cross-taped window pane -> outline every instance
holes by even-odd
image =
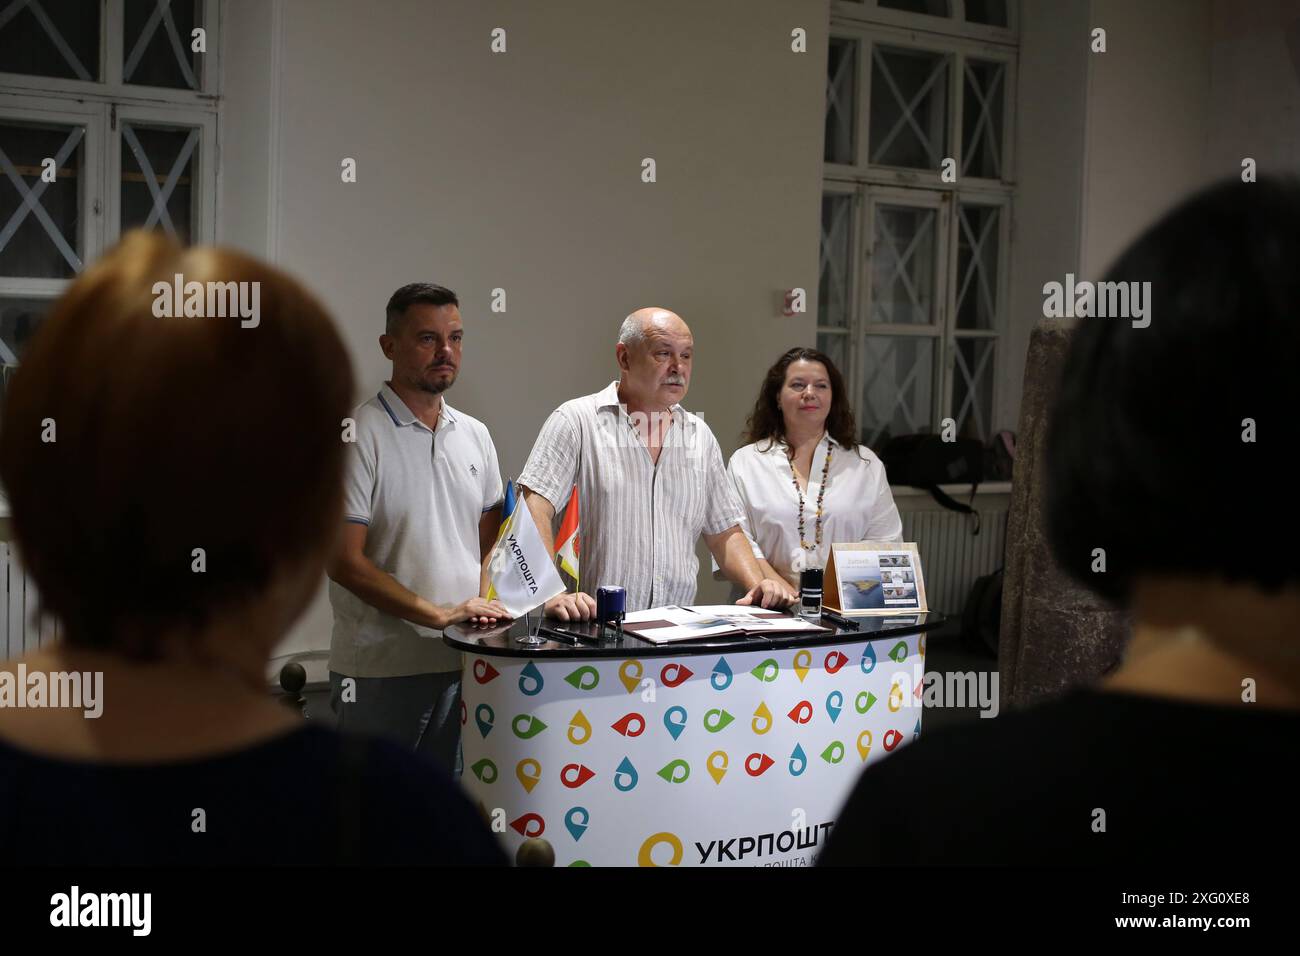
[[[991,338],[960,338],[956,339],[955,363],[952,394],[953,417],[960,437],[976,438],[983,442],[989,440],[993,409],[992,405],[996,340]]]
[[[1000,62],[967,59],[964,70],[962,116],[963,175],[967,176],[996,179],[1001,177],[1006,65]]]
[[[844,377],[848,378],[848,335],[829,332],[819,332],[816,339],[818,350],[826,354],[836,366]]]
[[[0,366],[11,366],[18,362],[28,341],[51,305],[52,300],[48,298],[0,295]]]
[[[872,54],[869,149],[871,164],[937,170],[947,153],[949,57],[944,54],[908,49],[874,46]]]
[[[828,50],[824,152],[824,161],[851,165],[855,159],[857,96],[857,71],[858,41],[841,37],[831,37]]]
[[[853,199],[851,195],[828,193],[823,196],[819,269],[818,324],[822,326],[846,327],[850,320],[850,306],[849,295],[852,264],[850,258]]]
[[[101,0],[0,0],[0,72],[5,72],[72,79],[94,82],[100,79]]]
[[[878,450],[891,436],[930,431],[932,426],[932,408],[935,379],[935,338],[926,336],[870,336],[864,338],[866,353],[861,427],[864,444]]]
[[[18,368],[18,364],[7,362],[0,363],[0,418],[3,417],[4,398],[7,392],[11,378]]]
[[[81,214],[84,179],[84,126],[9,122],[0,122],[0,276],[34,278],[71,278],[81,267],[84,255]]]
[[[198,195],[194,180],[197,148],[200,132],[197,128],[123,124],[122,131],[121,227],[123,231],[134,227],[160,228],[184,243],[191,243]]]
[[[873,323],[899,323],[930,324],[934,322],[934,293],[937,266],[936,245],[937,217],[934,209],[887,205],[879,205],[874,218],[871,276],[871,312],[869,321]]]
[[[195,90],[199,89],[201,53],[194,51],[192,31],[203,24],[203,0],[126,0],[124,16],[123,81],[130,84]]]
[[[996,329],[999,311],[998,293],[1000,225],[1001,207],[963,204],[959,208],[957,292],[956,308],[957,328],[987,330]]]

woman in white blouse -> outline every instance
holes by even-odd
[[[746,444],[731,457],[727,472],[743,508],[742,526],[766,575],[785,579],[798,589],[800,571],[806,567],[825,567],[831,544],[867,540],[902,541],[902,525],[880,459],[857,441],[856,427],[842,377],[829,357],[815,349],[792,348],[769,369],[746,427]]]

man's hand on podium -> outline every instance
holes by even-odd
[[[474,625],[494,625],[500,620],[509,620],[511,616],[504,606],[497,601],[474,597],[446,610],[447,619],[443,627],[467,621]]]
[[[596,603],[593,597],[583,592],[568,593],[557,596],[546,603],[544,609],[545,615],[564,621],[589,620],[595,618],[596,608]]]
[[[786,582],[765,578],[759,584],[752,588],[740,599],[736,601],[736,605],[750,605],[757,604],[763,608],[786,608],[799,599]]]

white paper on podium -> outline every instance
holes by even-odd
[[[625,616],[624,626],[633,625],[632,630],[640,637],[654,643],[660,643],[742,633],[742,629],[731,621],[711,615],[702,614],[688,608],[672,605],[630,613]],[[636,631],[634,625],[650,621],[667,621],[670,625]]]
[[[640,637],[653,643],[662,643],[718,636],[737,635],[755,631],[771,631],[781,633],[826,630],[816,624],[785,615],[771,617],[771,610],[732,605],[696,606],[683,607],[673,605],[626,614],[623,624]],[[670,625],[638,630],[633,625],[650,621],[667,621]]]
[[[703,615],[730,621],[746,630],[770,630],[782,632],[817,631],[826,629],[815,623],[785,614],[774,615],[773,609],[744,605],[714,605],[712,606],[690,606],[689,609]]]

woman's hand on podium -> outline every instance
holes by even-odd
[[[544,609],[546,615],[563,621],[570,621],[589,620],[595,618],[596,608],[596,602],[591,596],[583,592],[562,594],[552,599],[545,604]]]
[[[768,578],[764,578],[740,599],[736,601],[736,605],[752,605],[756,604],[763,608],[786,608],[799,599],[786,582]]]

